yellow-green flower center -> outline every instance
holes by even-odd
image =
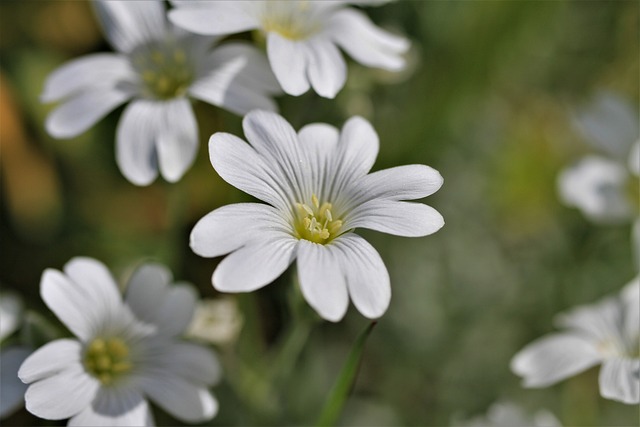
[[[84,364],[89,373],[98,379],[104,385],[110,385],[119,377],[132,369],[132,365],[129,355],[129,348],[123,340],[115,337],[109,338],[96,338],[87,346],[84,357]]]
[[[147,95],[153,98],[165,100],[181,96],[185,94],[193,79],[193,70],[186,51],[180,47],[174,46],[160,46],[160,45],[134,54],[133,62],[141,77]]]
[[[266,8],[262,15],[262,27],[265,32],[275,32],[279,34],[283,37],[292,40],[299,40],[307,38],[319,29],[319,24],[312,19],[311,6],[308,0],[293,1],[288,0],[286,1],[270,1],[265,3]]]
[[[341,220],[334,217],[332,213],[332,204],[327,202],[321,204],[316,196],[313,194],[311,206],[305,203],[296,203],[296,216],[294,226],[295,234],[297,238],[307,240],[315,243],[324,244],[328,243],[339,234],[343,224]]]

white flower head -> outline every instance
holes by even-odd
[[[233,204],[218,208],[201,219],[191,233],[191,248],[200,256],[213,257],[230,253],[217,267],[212,278],[214,288],[226,292],[246,292],[255,290],[273,281],[296,259],[300,286],[305,299],[324,319],[339,321],[347,311],[349,296],[358,310],[366,317],[377,318],[387,310],[391,293],[388,273],[376,249],[352,231],[360,227],[402,236],[416,237],[432,234],[444,225],[443,217],[428,205],[401,201],[422,198],[437,191],[444,181],[437,171],[425,165],[402,166],[368,174],[378,154],[378,137],[370,123],[358,116],[348,120],[341,131],[327,124],[310,124],[297,132],[278,114],[256,110],[244,117],[243,126],[249,144],[231,134],[215,133],[209,143],[211,161],[214,168],[226,182],[269,204],[249,203]]]
[[[267,52],[272,69],[284,91],[291,95],[301,95],[311,87],[322,97],[333,98],[344,85],[347,73],[345,62],[338,48],[342,49],[354,59],[364,65],[394,71],[402,69],[406,64],[402,55],[409,49],[409,43],[406,39],[392,34],[377,27],[360,11],[347,7],[349,3],[364,4],[378,4],[382,1],[339,1],[270,0],[266,1],[172,1],[178,7],[169,13],[169,17],[175,24],[195,33],[213,35],[223,35],[258,29],[266,35]]]
[[[584,108],[574,115],[574,124],[589,144],[603,154],[586,156],[574,165],[562,171],[558,177],[558,189],[561,200],[567,205],[580,209],[585,216],[592,221],[600,223],[612,223],[629,221],[640,213],[638,190],[638,177],[640,173],[640,144],[637,115],[632,105],[620,97],[608,92],[601,92]]]
[[[524,378],[523,386],[536,388],[549,386],[601,363],[599,379],[600,392],[603,397],[629,404],[640,404],[640,278],[636,278],[624,288],[619,296],[607,298],[594,305],[579,307],[557,317],[558,326],[566,329],[566,332],[552,334],[535,341],[516,354],[511,362],[511,370]]]
[[[217,411],[217,402],[207,388],[219,379],[220,369],[214,354],[205,347],[181,341],[177,336],[184,332],[191,319],[196,301],[195,293],[188,285],[171,286],[171,272],[158,264],[145,264],[136,270],[129,282],[124,301],[112,276],[103,264],[90,258],[74,258],[65,265],[64,272],[49,269],[44,272],[41,282],[41,295],[46,304],[77,338],[56,340],[35,351],[22,365],[18,374],[23,381],[30,384],[25,396],[27,410],[40,417],[53,420],[71,418],[68,425],[89,426],[132,426],[153,425],[154,421],[147,401],[147,397],[178,419],[187,422],[199,422],[213,418]]]
[[[95,0],[94,5],[106,36],[118,53],[101,53],[91,55],[69,62],[53,72],[47,80],[42,98],[45,102],[62,101],[61,105],[50,114],[46,122],[46,130],[56,138],[69,138],[79,135],[119,105],[131,100],[125,110],[117,128],[116,155],[118,166],[127,179],[136,185],[149,185],[157,176],[158,170],[167,181],[174,182],[181,178],[194,160],[198,144],[198,126],[189,100],[190,96],[241,115],[254,108],[275,110],[276,106],[269,96],[279,92],[279,87],[263,54],[250,45],[239,42],[226,43],[211,52],[210,47],[216,38],[189,34],[167,22],[164,3],[158,0],[140,1]]]
[[[561,427],[561,423],[551,412],[542,409],[538,410],[535,414],[529,415],[519,406],[512,402],[500,402],[492,404],[485,415],[461,422],[455,422],[454,425],[465,427],[514,427],[518,426],[547,427]]]
[[[23,304],[20,298],[16,294],[4,292],[0,294],[0,341],[4,341],[3,340],[17,330],[22,320]]]
[[[588,155],[572,166],[563,170],[558,178],[558,189],[560,197],[564,204],[579,208],[586,217],[595,222],[604,223],[627,222],[635,210],[630,201],[627,187],[630,183],[629,173],[623,164],[601,156]]]
[[[239,310],[237,302],[233,299],[229,298],[218,298],[199,301],[196,307],[193,319],[186,333],[188,337],[197,339],[214,344],[226,344],[235,341],[239,334],[243,324],[243,318]]]

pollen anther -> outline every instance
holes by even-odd
[[[294,227],[296,237],[316,243],[325,244],[338,235],[342,226],[342,221],[334,218],[332,211],[333,205],[325,201],[322,205],[315,194],[311,198],[311,205],[304,203],[296,203],[297,210]]]

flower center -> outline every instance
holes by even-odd
[[[133,368],[129,356],[129,348],[122,339],[113,337],[111,338],[97,338],[92,341],[86,349],[84,359],[84,364],[89,373],[98,379],[104,385],[109,385],[120,376],[128,372]]]
[[[293,40],[299,40],[307,38],[319,29],[319,23],[312,16],[312,6],[308,0],[298,1],[288,1],[273,1],[265,2],[265,9],[262,14],[262,25],[265,32],[275,32],[288,39]]]
[[[172,42],[165,45],[157,44],[148,46],[133,54],[133,63],[143,82],[146,95],[157,99],[166,100],[184,95],[193,80],[194,74],[186,51]]]
[[[325,244],[329,242],[338,235],[343,224],[341,220],[333,217],[331,210],[333,205],[327,202],[320,204],[318,198],[312,194],[312,205],[301,203],[296,204],[297,209],[294,227],[296,238],[303,239],[316,243]]]

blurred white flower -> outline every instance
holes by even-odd
[[[537,427],[561,427],[559,420],[550,412],[546,410],[538,410],[535,414],[531,415],[525,413],[521,407],[511,402],[499,402],[493,404],[488,410],[486,416],[477,417],[466,421],[454,422],[453,425],[464,427],[522,427],[526,426]]]
[[[186,333],[188,337],[195,338],[207,342],[217,344],[224,344],[232,342],[238,337],[243,323],[243,319],[235,300],[230,298],[218,298],[199,301],[196,307],[193,319]]]
[[[579,208],[586,217],[595,222],[613,222],[628,221],[636,209],[632,204],[627,189],[630,176],[624,165],[610,159],[600,156],[590,155],[585,157],[576,164],[562,171],[559,177],[559,193],[562,200],[566,205]]]
[[[196,301],[195,292],[188,286],[171,286],[171,273],[159,264],[145,264],[135,271],[128,285],[124,303],[115,281],[104,265],[90,258],[74,258],[65,265],[64,273],[50,268],[44,272],[41,282],[41,296],[47,305],[78,339],[58,339],[35,351],[22,365],[19,371],[20,378],[30,385],[25,396],[27,410],[42,418],[56,420],[71,417],[68,425],[89,426],[126,426],[153,425],[153,419],[146,397],[180,420],[187,422],[199,422],[213,418],[217,411],[217,402],[207,388],[219,379],[220,369],[214,354],[207,348],[178,339],[190,322]]]
[[[280,91],[264,55],[252,46],[239,42],[229,42],[210,52],[210,46],[217,39],[189,34],[167,22],[164,3],[158,0],[142,1],[114,1],[94,1],[98,16],[108,40],[119,53],[101,53],[91,55],[69,62],[53,72],[47,80],[42,98],[44,102],[63,101],[48,117],[45,128],[53,137],[66,138],[77,136],[118,106],[130,100],[118,125],[116,152],[118,166],[127,179],[136,185],[149,185],[157,176],[158,170],[167,181],[174,182],[180,179],[193,162],[198,148],[198,126],[188,97],[196,98],[242,115],[254,108],[275,110],[276,106],[269,96]]]
[[[32,349],[25,346],[13,345],[7,348],[3,348],[0,352],[0,418],[4,418],[10,415],[22,406],[24,401],[24,396],[27,386],[20,381],[17,375],[18,369],[21,364],[27,356],[31,353]],[[23,305],[21,299],[16,295],[8,293],[2,293],[0,296],[0,341],[2,341],[16,331],[20,325],[23,311]]]
[[[580,209],[586,217],[595,222],[607,223],[629,221],[639,214],[638,183],[637,178],[640,172],[640,144],[637,115],[632,106],[620,97],[604,92],[597,95],[592,103],[578,113],[574,119],[575,126],[592,146],[605,155],[588,155],[574,165],[562,171],[558,178],[558,189],[561,200],[567,205]]]
[[[23,308],[23,304],[20,298],[16,294],[2,292],[0,295],[0,342],[17,330],[22,318]]]
[[[552,334],[535,341],[516,354],[511,362],[511,370],[524,378],[523,386],[538,388],[548,386],[602,363],[599,378],[600,393],[603,397],[629,404],[640,404],[640,280],[637,276],[633,281],[623,288],[619,296],[607,298],[596,304],[576,308],[557,317],[556,321],[559,327],[566,328],[566,332]]]
[[[362,4],[378,4],[382,1],[322,1],[294,0],[274,1],[222,1],[202,2],[176,0],[172,2],[178,7],[169,13],[170,20],[175,24],[195,33],[211,35],[223,35],[258,29],[266,35],[267,52],[272,69],[285,92],[291,95],[300,95],[312,87],[319,95],[332,99],[344,85],[347,75],[346,64],[338,48],[342,49],[361,64],[393,71],[401,70],[406,64],[402,55],[410,48],[408,40],[378,28],[360,11],[346,7],[349,3]]]
[[[247,292],[255,290],[273,281],[296,259],[301,291],[308,303],[326,320],[337,321],[344,317],[350,296],[357,309],[366,317],[377,318],[387,310],[391,293],[388,273],[377,251],[362,238],[351,231],[361,227],[402,236],[417,237],[434,233],[444,225],[443,218],[436,210],[424,204],[400,201],[422,198],[434,193],[441,187],[443,180],[437,171],[425,165],[403,166],[368,174],[378,154],[378,136],[370,123],[358,116],[348,120],[341,131],[330,125],[317,123],[305,126],[297,133],[280,115],[256,110],[244,117],[243,128],[250,145],[228,133],[215,133],[209,143],[212,166],[226,182],[269,204],[247,203],[227,205],[213,211],[199,221],[191,233],[191,248],[200,256],[213,257],[233,252],[220,262],[211,279],[215,288],[224,292]]]

